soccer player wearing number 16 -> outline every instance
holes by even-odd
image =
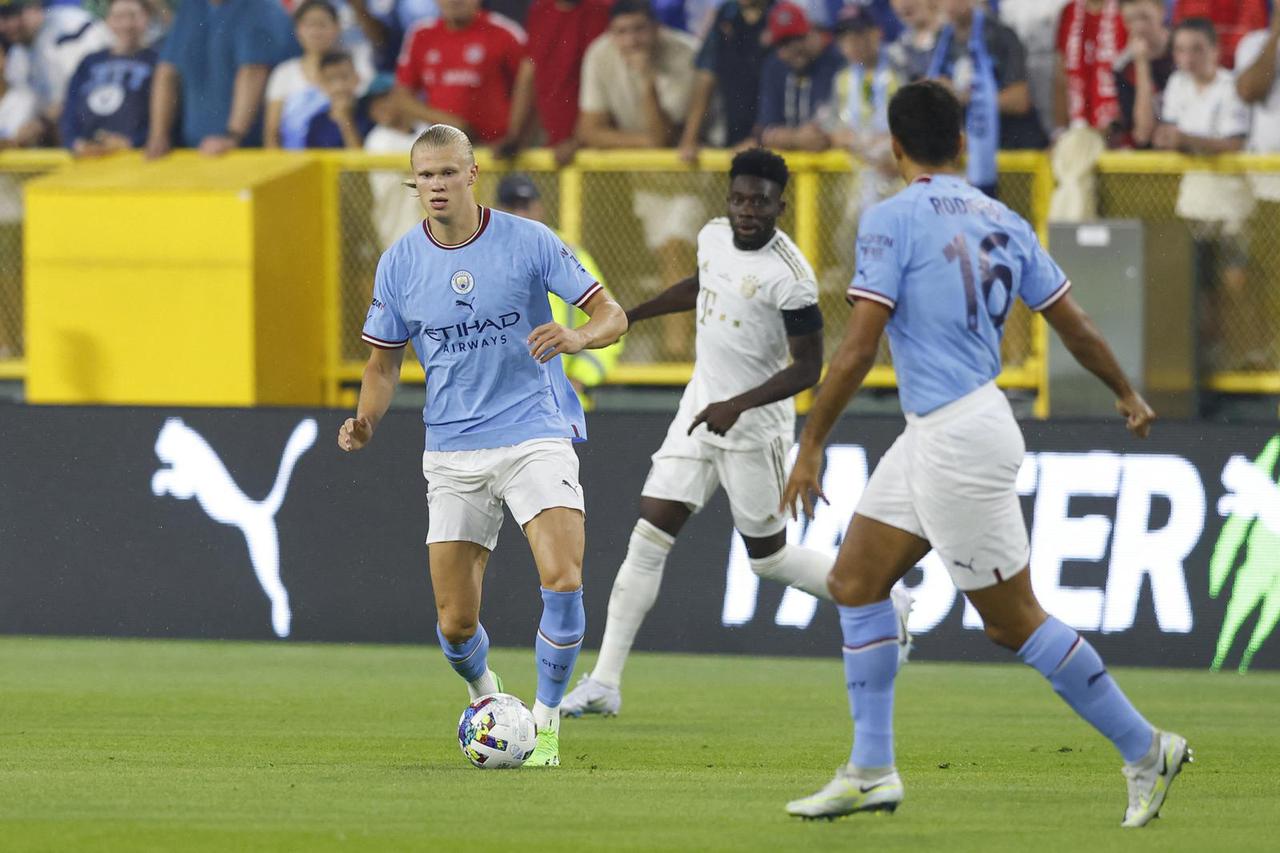
[[[1192,754],[1184,738],[1154,729],[1130,703],[1085,638],[1040,608],[1027,571],[1029,548],[1015,483],[1026,446],[1008,403],[996,387],[1003,324],[1016,297],[1043,314],[1075,358],[1117,394],[1117,409],[1137,436],[1146,437],[1155,414],[1129,383],[1103,338],[1068,293],[1070,284],[1023,219],[964,182],[957,161],[963,149],[963,110],[950,90],[934,81],[902,87],[888,106],[893,149],[907,189],[870,209],[860,222],[856,276],[848,294],[854,306],[845,335],[806,424],[783,502],[792,509],[798,497],[807,513],[819,491],[824,442],[834,422],[871,367],[883,332],[887,327],[908,427],[881,460],[869,481],[842,544],[829,582],[842,625],[844,668],[855,734],[851,758],[822,791],[787,805],[789,814],[810,818],[896,808],[904,794],[894,760],[892,721],[897,626],[889,594],[894,583],[934,548],[984,621],[986,633],[1043,675],[1072,709],[1112,742],[1122,756],[1130,796],[1121,826],[1142,827],[1159,813],[1171,782]]]

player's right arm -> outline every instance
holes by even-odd
[[[370,441],[380,421],[386,413],[395,394],[405,349],[410,337],[408,330],[397,307],[397,277],[394,271],[393,249],[382,255],[376,270],[371,303],[362,332],[362,338],[373,349],[364,370],[356,415],[344,422],[339,431],[338,446],[347,452],[361,449]]]
[[[1156,415],[1147,402],[1132,386],[1109,346],[1089,317],[1067,292],[1042,313],[1077,362],[1103,381],[1117,397],[1116,410],[1125,418],[1127,428],[1141,438],[1147,437]]]
[[[695,274],[677,282],[657,296],[627,311],[627,318],[629,325],[639,321],[669,314],[695,310],[700,287],[699,276]]]
[[[356,414],[344,422],[339,431],[338,444],[341,449],[348,452],[362,449],[370,441],[377,426],[389,408],[397,387],[404,353],[404,347],[389,349],[374,346],[363,373],[361,389]]]

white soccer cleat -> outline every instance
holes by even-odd
[[[1183,737],[1169,732],[1157,732],[1157,750],[1137,765],[1125,765],[1122,769],[1128,783],[1128,805],[1121,826],[1125,828],[1136,828],[1144,826],[1158,816],[1173,780],[1179,773],[1183,765],[1194,760],[1192,751]]]
[[[890,596],[898,621],[898,638],[899,668],[907,663],[912,645],[912,637],[909,630],[909,618],[913,605],[914,598],[911,592],[901,585],[895,585],[891,590]]]
[[[874,778],[866,778],[850,765],[844,765],[838,769],[832,781],[819,791],[811,796],[788,803],[786,809],[788,814],[806,819],[833,819],[858,812],[894,812],[903,799],[904,789],[896,769]]]
[[[600,714],[606,716],[614,716],[619,713],[621,706],[620,688],[606,685],[593,679],[589,674],[582,677],[578,683],[564,698],[559,708],[561,717],[580,717],[586,714]]]

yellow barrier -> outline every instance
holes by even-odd
[[[541,189],[552,226],[597,257],[609,286],[625,305],[635,304],[693,268],[692,240],[704,219],[722,214],[725,179],[732,155],[725,151],[704,151],[696,168],[683,165],[671,151],[581,152],[571,167],[557,170],[548,151],[530,151],[511,163],[496,162],[480,151],[480,199],[491,203],[499,176],[512,169],[529,173]],[[320,203],[325,234],[319,258],[323,276],[323,400],[332,405],[351,403],[367,352],[359,337],[377,259],[399,222],[416,215],[412,200],[394,184],[408,173],[405,156],[339,151],[295,154],[320,164],[323,179]],[[847,311],[842,294],[852,272],[857,176],[843,152],[786,155],[794,176],[786,197],[790,208],[779,224],[792,235],[818,272],[822,307],[828,319],[828,353],[840,339]],[[1280,234],[1275,227],[1275,203],[1263,199],[1243,227],[1249,250],[1247,293],[1223,310],[1230,357],[1204,380],[1206,388],[1224,393],[1280,393],[1280,357],[1274,331],[1280,324]],[[1280,183],[1280,156],[1236,155],[1207,160],[1162,154],[1107,153],[1099,163],[1099,215],[1138,219],[1157,226],[1180,222],[1176,204],[1179,182],[1187,171],[1268,177]],[[616,384],[683,385],[690,375],[692,329],[685,317],[639,325],[630,337],[626,357],[609,379]],[[1046,326],[1019,306],[1007,324],[1001,385],[1034,393],[1036,415],[1048,415]],[[1034,224],[1045,241],[1052,180],[1046,155],[1038,152],[1005,152],[1000,155],[1001,197]],[[21,260],[4,240],[2,191],[0,191],[0,380],[26,376],[21,324],[20,299],[13,298],[21,278]],[[6,152],[0,156],[0,180],[20,181],[68,162],[63,152]],[[659,219],[681,224],[674,247],[654,245],[654,215],[637,200],[637,192],[659,197]],[[895,380],[886,348],[867,382],[871,387],[892,387]],[[424,382],[420,368],[409,358],[403,376],[409,382]]]

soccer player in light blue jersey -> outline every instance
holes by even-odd
[[[525,766],[559,765],[559,706],[576,661],[585,628],[582,588],[584,506],[573,442],[587,439],[582,407],[563,370],[560,355],[609,346],[627,330],[625,313],[545,225],[481,207],[473,199],[478,170],[466,134],[448,125],[432,125],[415,141],[410,154],[414,183],[427,218],[389,247],[379,262],[362,338],[372,346],[355,415],[341,426],[337,443],[348,452],[367,445],[394,396],[405,346],[411,341],[427,376],[426,449],[423,459],[429,510],[429,564],[438,617],[437,635],[447,661],[465,679],[471,698],[501,691],[501,683],[487,665],[488,636],[479,620],[482,578],[502,523],[504,502],[521,526],[533,554],[541,580],[542,615],[535,641],[537,746]],[[582,309],[591,319],[575,329],[553,323],[548,292]]]
[[[901,88],[889,105],[893,151],[908,188],[869,210],[860,224],[856,275],[848,292],[853,308],[844,337],[809,416],[783,502],[794,511],[797,499],[808,514],[820,489],[823,446],[832,426],[873,365],[882,333],[887,328],[907,424],[868,482],[827,582],[840,613],[846,681],[855,733],[850,760],[823,789],[786,807],[796,817],[829,818],[860,811],[895,810],[904,794],[895,764],[892,729],[897,630],[889,589],[934,548],[983,620],[987,635],[1041,673],[1070,707],[1112,742],[1123,757],[1129,796],[1122,826],[1141,827],[1158,814],[1170,784],[1191,752],[1184,737],[1154,729],[1128,701],[1087,639],[1040,608],[1027,570],[1030,548],[1014,482],[1026,448],[1008,403],[993,383],[1001,368],[1000,345],[1005,321],[1016,298],[1044,316],[1076,359],[1112,389],[1130,431],[1145,438],[1156,415],[1127,379],[1093,324],[1069,294],[1070,284],[1023,219],[965,182],[958,162],[963,146],[963,110],[948,87],[925,81]]]

